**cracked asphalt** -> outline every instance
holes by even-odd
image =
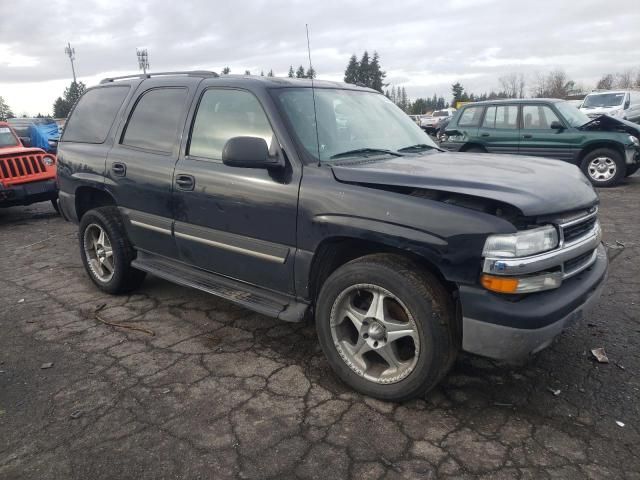
[[[253,313],[200,292],[149,277],[135,295],[112,297],[99,292],[84,273],[78,251],[76,228],[55,215],[49,204],[0,211],[0,479],[191,479],[262,478],[379,479],[485,478],[506,479],[640,479],[640,199],[640,174],[618,188],[601,191],[601,219],[612,262],[610,277],[599,305],[583,322],[570,328],[548,349],[523,366],[513,367],[462,354],[444,382],[425,397],[401,404],[385,403],[355,394],[335,378],[322,355],[311,324],[286,324]],[[597,364],[589,350],[604,346],[611,363]],[[126,329],[106,324],[123,324],[150,331]]]

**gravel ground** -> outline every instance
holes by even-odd
[[[401,404],[384,403],[355,394],[334,377],[320,351],[312,325],[280,323],[196,291],[149,277],[136,295],[113,297],[99,293],[84,273],[78,253],[75,227],[54,214],[49,204],[0,211],[0,479],[31,479],[360,478],[640,479],[640,352],[640,176],[634,176],[622,187],[601,191],[601,218],[612,261],[610,278],[597,309],[524,367],[513,368],[462,354],[452,372],[437,389],[423,398]],[[608,365],[595,362],[589,350],[604,346],[611,361]],[[149,331],[123,329],[100,322],[93,312],[103,304],[99,317],[106,322],[125,324]]]

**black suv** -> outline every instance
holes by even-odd
[[[598,199],[591,185],[574,165],[542,159],[533,166],[517,157],[442,152],[392,101],[372,90],[334,82],[298,80],[193,72],[107,79],[85,93],[68,119],[59,149],[60,204],[65,218],[78,223],[80,252],[89,276],[100,289],[115,294],[138,288],[147,273],[209,292],[263,314],[296,323],[313,313],[321,346],[337,375],[358,391],[387,400],[407,399],[434,386],[447,372],[460,349],[498,359],[519,359],[543,349],[598,296],[605,280],[608,264],[597,218]]]

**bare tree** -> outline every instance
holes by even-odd
[[[633,72],[630,68],[626,70],[616,74],[615,83],[615,88],[627,89],[633,87],[634,82],[633,77]]]
[[[569,79],[566,73],[561,69],[557,69],[545,74],[538,73],[534,81],[534,85],[532,91],[533,96],[538,97],[565,98],[577,89],[574,81]]]
[[[613,88],[614,80],[614,76],[611,74],[606,74],[602,76],[602,77],[598,82],[596,88],[601,89],[608,89],[606,90]]]
[[[498,79],[501,85],[502,90],[508,98],[524,98],[525,82],[523,73],[517,73],[513,72],[502,76]]]

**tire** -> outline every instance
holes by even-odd
[[[80,250],[83,263],[89,276],[96,286],[103,291],[112,294],[117,294],[129,292],[140,286],[147,274],[130,266],[136,254],[128,238],[118,209],[112,205],[91,210],[84,214],[80,222],[79,235]],[[98,234],[102,231],[105,235],[101,240]],[[97,243],[102,247],[96,248]]]
[[[459,347],[454,328],[455,312],[451,298],[436,277],[404,257],[392,254],[376,254],[363,257],[347,263],[331,274],[322,287],[316,303],[316,326],[320,344],[332,368],[341,380],[360,393],[386,401],[402,401],[422,394],[434,387],[449,370],[457,354]],[[371,309],[376,294],[389,296],[383,300],[383,325],[393,326],[380,332],[380,315],[366,316],[364,311]],[[355,321],[342,314],[345,305],[362,320],[359,331]],[[396,368],[382,356],[388,356],[390,350],[395,353]],[[366,347],[359,359],[351,354],[359,345]],[[413,333],[391,340],[391,335],[399,335],[409,331]],[[406,322],[396,322],[400,318]]]
[[[640,164],[636,164],[634,165],[627,165],[625,175],[625,177],[627,177],[631,176],[637,172],[640,168]]]
[[[475,153],[487,153],[485,149],[481,147],[476,146],[472,146],[464,150],[464,152]]]
[[[581,170],[593,185],[597,187],[609,187],[617,185],[624,177],[626,172],[626,166],[623,158],[617,151],[610,148],[600,148],[590,152],[583,157],[581,164]]]

